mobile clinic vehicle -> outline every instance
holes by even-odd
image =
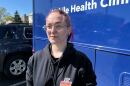
[[[71,42],[75,45],[76,48],[82,51],[87,54],[91,61],[92,61],[95,72],[96,73],[98,86],[130,86],[130,0],[34,0],[34,20],[33,39],[34,37],[33,43],[33,47],[35,51],[39,50],[39,49],[43,48],[48,41],[47,40],[46,34],[43,28],[42,28],[45,24],[45,17],[51,9],[55,9],[56,8],[61,9],[68,13],[70,15],[73,27],[73,37]]]

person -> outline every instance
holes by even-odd
[[[92,64],[91,62],[86,55],[79,51],[75,49],[73,44],[69,42],[72,32],[72,26],[70,21],[70,17],[63,11],[58,9],[55,9],[50,12],[46,18],[45,30],[48,38],[49,42],[46,47],[41,50],[38,51],[31,56],[28,62],[28,64],[26,74],[26,82],[27,86],[95,86],[97,85],[96,80],[96,76],[93,70]]]

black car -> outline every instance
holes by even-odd
[[[32,54],[32,26],[27,24],[9,24],[7,25],[1,25],[0,28],[0,72],[5,74],[7,76],[11,78],[12,77],[24,76],[22,75],[25,74],[27,62],[29,58]]]

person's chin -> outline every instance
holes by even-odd
[[[52,44],[56,44],[57,42],[53,40],[50,40],[51,45]]]
[[[50,43],[53,44],[60,44],[61,42],[54,40],[50,40]]]

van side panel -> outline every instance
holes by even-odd
[[[75,47],[81,51],[82,51],[89,57],[93,64],[93,67],[96,73],[98,86],[121,86],[121,84],[125,86],[126,84],[129,85],[130,81],[130,79],[125,79],[129,77],[130,69],[129,65],[130,65],[130,35],[130,1],[128,0],[56,0],[34,0],[34,24],[33,35],[34,41],[33,46],[35,50],[36,51],[43,48],[48,42],[46,34],[43,27],[45,24],[45,18],[49,11],[56,8],[61,9],[68,13],[70,15],[73,27],[73,36],[71,40],[73,40],[70,42],[74,43]]]

